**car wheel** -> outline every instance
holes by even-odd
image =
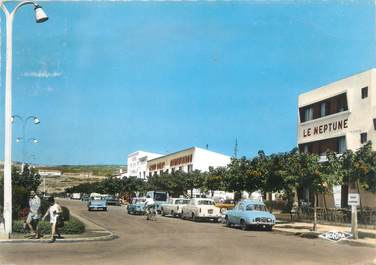
[[[107,208],[104,208],[104,211],[107,211]]]
[[[271,226],[267,226],[266,229],[268,231],[272,231],[273,227],[274,226],[269,225]]]
[[[174,217],[176,217],[174,211],[172,209],[171,214],[171,216]]]
[[[164,216],[166,215],[163,208],[161,208],[161,215]]]
[[[244,231],[248,230],[248,227],[245,221],[243,220],[240,221],[241,229]]]
[[[88,211],[91,211],[91,208],[88,208]]]
[[[198,221],[195,214],[193,212],[192,215],[192,220],[193,222],[197,222]]]
[[[180,216],[182,220],[183,219],[184,220],[185,219],[184,212],[182,212]]]
[[[225,218],[225,224],[227,227],[231,227],[231,224],[227,215]]]

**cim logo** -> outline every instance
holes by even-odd
[[[347,239],[352,237],[352,235],[351,233],[335,231],[332,231],[319,235],[320,238],[323,238],[328,240],[337,242],[343,239]]]

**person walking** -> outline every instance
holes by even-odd
[[[50,197],[48,200],[50,206],[46,212],[42,219],[43,220],[49,215],[51,227],[51,238],[49,242],[52,243],[56,240],[55,234],[57,234],[59,238],[61,238],[60,234],[58,230],[57,223],[59,222],[59,218],[61,218],[62,210],[61,206],[57,203],[53,197]]]
[[[40,213],[41,201],[39,197],[37,196],[36,192],[32,190],[30,193],[29,204],[29,212],[26,221],[27,226],[29,227],[33,237],[38,239],[40,236],[38,225],[40,218]]]

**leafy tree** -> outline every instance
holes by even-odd
[[[227,173],[227,169],[224,167],[220,167],[216,168],[210,167],[208,172],[207,173],[203,173],[204,182],[204,186],[206,190],[210,190],[213,196],[214,189],[215,190],[225,190],[225,178]]]
[[[233,191],[235,194],[235,201],[239,200],[241,196],[241,192],[246,189],[246,184],[245,179],[249,166],[248,167],[249,161],[245,158],[247,157],[243,157],[239,159],[236,158],[232,158],[230,163],[228,166],[227,173],[225,177],[224,183],[227,191]]]

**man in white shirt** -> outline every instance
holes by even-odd
[[[40,215],[40,211],[41,201],[40,199],[35,192],[36,191],[32,191],[30,192],[29,205],[29,213],[26,220],[26,223],[30,229],[33,235],[37,238],[39,238],[38,222],[39,222],[41,216]]]

